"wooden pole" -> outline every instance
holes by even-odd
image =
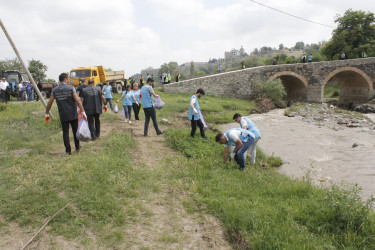
[[[46,102],[42,96],[31,74],[30,73],[16,47],[8,33],[1,19],[0,20],[0,25],[3,31],[12,47],[14,51],[22,65],[24,69],[32,83],[32,85],[37,94],[39,98],[42,102],[46,109],[47,105]],[[53,119],[54,117],[50,110],[50,112],[49,113],[51,118]]]

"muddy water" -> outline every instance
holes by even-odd
[[[365,128],[349,128],[342,126],[340,130],[336,131],[326,127],[319,127],[313,124],[303,121],[301,117],[288,117],[284,116],[284,110],[275,110],[268,113],[252,115],[249,117],[258,127],[262,135],[262,139],[258,144],[266,154],[274,154],[281,157],[285,163],[280,167],[279,171],[293,178],[298,178],[309,175],[317,185],[326,185],[332,183],[343,185],[356,183],[362,187],[361,196],[366,199],[375,194],[375,131]],[[240,127],[237,123],[223,125],[221,129],[224,131],[233,127]],[[375,120],[375,114],[369,117]],[[360,145],[353,148],[353,143]]]

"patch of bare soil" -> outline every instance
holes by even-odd
[[[161,249],[233,249],[225,239],[223,228],[219,221],[213,216],[196,212],[190,213],[184,209],[183,201],[191,200],[188,193],[182,190],[177,190],[164,183],[161,176],[158,184],[160,188],[159,192],[152,193],[140,201],[147,214],[132,222],[128,222],[124,229],[124,236],[125,240],[123,248],[138,249],[142,248]],[[158,172],[163,176],[162,160],[178,154],[164,145],[164,135],[156,135],[151,121],[147,137],[143,136],[144,121],[127,123],[123,121],[102,122],[101,137],[96,141],[87,143],[98,144],[111,132],[118,131],[130,133],[133,138],[137,143],[132,153],[135,166],[146,170]],[[79,242],[84,238],[90,238],[93,245],[97,243],[95,235],[88,230],[84,230],[82,237],[73,241],[49,234],[47,226],[26,249],[79,249],[83,247]],[[0,249],[20,249],[38,230],[20,227],[15,223],[7,223],[0,216]],[[65,155],[63,143],[54,146],[49,153],[58,157]],[[100,245],[95,245],[92,249],[98,249]]]

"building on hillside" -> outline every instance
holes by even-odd
[[[242,57],[245,55],[245,51],[243,47],[242,45],[241,48],[238,50],[233,48],[230,52],[226,51],[224,52],[224,56],[225,60],[231,60]]]

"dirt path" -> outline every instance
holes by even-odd
[[[174,156],[178,154],[164,145],[164,135],[157,136],[151,122],[148,137],[143,136],[144,121],[130,123],[121,122],[119,127],[119,121],[113,122],[102,122],[101,137],[96,141],[88,144],[97,144],[104,140],[110,132],[115,131],[130,133],[136,144],[132,152],[134,166],[157,175],[158,192],[152,191],[134,202],[141,205],[147,216],[138,216],[137,220],[127,223],[124,228],[125,241],[120,248],[137,249],[233,249],[225,239],[223,228],[218,220],[212,216],[196,212],[190,213],[184,209],[183,201],[191,201],[188,191],[181,190],[169,184],[168,173],[163,167],[163,159]],[[80,241],[85,237],[90,238],[93,243],[97,242],[93,233],[86,229],[81,238],[74,241],[67,240],[60,236],[56,237],[49,234],[48,227],[31,243],[27,249],[81,249]],[[19,249],[32,237],[36,230],[28,228],[21,228],[15,223],[10,223],[0,228],[0,249]],[[62,143],[49,151],[50,154],[56,157],[64,157],[64,149]],[[0,223],[6,224],[5,220],[0,217]],[[161,129],[167,129],[162,124]],[[97,244],[93,249],[99,249]]]
[[[132,235],[132,241],[138,243],[131,248],[138,249],[141,247],[149,247],[155,249],[211,249],[231,249],[230,245],[225,241],[224,234],[222,227],[217,219],[209,215],[193,213],[188,213],[182,205],[182,201],[191,199],[187,193],[182,190],[176,190],[169,186],[167,181],[162,179],[167,173],[162,169],[164,157],[171,157],[178,154],[164,145],[164,135],[157,136],[151,123],[149,129],[149,136],[143,137],[143,131],[144,121],[130,123],[126,123],[125,126],[137,143],[133,156],[136,166],[158,173],[163,177],[159,180],[161,191],[151,194],[149,198],[143,202],[144,207],[153,214],[150,218],[146,218],[139,223],[135,223],[128,228],[127,233]],[[161,126],[162,130],[167,128]]]

